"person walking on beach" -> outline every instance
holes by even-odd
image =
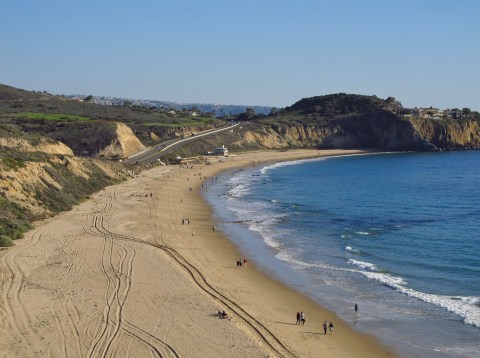
[[[330,320],[329,327],[330,333],[333,334],[333,332],[334,326],[332,322]]]
[[[323,326],[325,336],[326,335],[328,326],[326,321],[324,321]]]
[[[358,305],[356,302],[354,308],[356,315],[358,312]]]
[[[301,325],[304,325],[305,323],[305,316],[303,312],[304,311],[300,312],[300,321]]]
[[[213,234],[215,231],[215,227],[213,224],[212,229]]]
[[[301,312],[297,312],[296,317],[296,324],[299,324],[300,322],[300,316],[301,318],[300,313]]]
[[[243,260],[243,264],[245,268],[247,265],[247,261],[248,263],[247,258],[244,258]]]

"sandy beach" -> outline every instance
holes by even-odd
[[[209,165],[167,166],[153,168],[123,183],[106,188],[72,210],[41,222],[12,248],[0,251],[0,278],[1,290],[0,313],[0,357],[392,357],[394,353],[374,338],[360,333],[315,302],[256,269],[255,262],[249,261],[247,268],[237,269],[236,262],[243,254],[225,237],[213,228],[211,210],[202,197],[202,185],[215,176],[232,168],[279,161],[358,153],[344,150],[301,150],[246,153],[226,158],[212,157]],[[323,335],[323,321],[335,323],[334,334]],[[295,313],[300,310],[306,313],[305,326],[295,324]],[[217,313],[220,309],[228,312],[228,319],[220,319]]]

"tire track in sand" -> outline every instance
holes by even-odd
[[[124,321],[124,326],[121,327],[126,333],[132,336],[141,341],[150,348],[152,353],[153,353],[159,357],[170,357],[177,358],[181,357],[177,353],[172,346],[155,336],[147,332],[139,327],[132,324],[127,321]],[[157,346],[153,345],[148,341],[153,341],[157,343]],[[161,349],[157,348],[160,344]]]
[[[247,325],[264,344],[281,357],[290,357],[294,358],[297,356],[285,346],[271,331],[234,301],[230,299],[211,286],[201,272],[195,266],[190,263],[177,251],[173,248],[165,244],[154,243],[150,243],[131,236],[116,234],[116,238],[151,246],[160,249],[173,259],[176,263],[186,271],[192,279],[195,284],[204,292],[218,303],[226,307],[237,317]]]
[[[117,295],[116,315],[112,321],[118,323],[115,327],[115,331],[107,337],[107,334],[104,332],[98,335],[97,346],[102,344],[101,340],[105,341],[105,347],[102,353],[102,357],[107,355],[108,352],[116,350],[117,346],[114,341],[120,330],[136,340],[150,350],[151,354],[158,357],[179,357],[176,351],[166,342],[139,327],[127,322],[123,318],[123,306],[131,286],[131,279],[133,271],[133,260],[135,256],[135,250],[122,239],[121,235],[116,234],[110,230],[108,221],[104,216],[99,216],[95,222],[94,227],[97,233],[111,238],[119,247],[127,250],[130,249],[133,255],[126,261],[124,256],[119,260],[118,271],[120,278],[124,280],[123,285],[123,300],[120,301],[121,295]],[[105,210],[109,206],[104,206]]]
[[[281,357],[296,357],[296,355],[289,349],[266,327],[259,321],[234,301],[227,297],[209,284],[205,277],[198,268],[185,259],[179,252],[172,247],[166,244],[161,235],[161,243],[158,242],[156,234],[154,238],[155,243],[150,243],[133,237],[121,236],[127,240],[131,240],[159,248],[166,253],[181,267],[188,273],[196,285],[216,302],[226,307],[235,315],[243,321],[256,336],[260,338],[263,343]],[[177,210],[177,206],[172,204],[179,201],[173,197],[173,192],[169,190],[168,194],[167,204],[169,208],[170,219],[174,221],[179,217]],[[183,202],[183,198],[180,202]]]
[[[1,262],[6,272],[1,283],[2,296],[4,309],[6,315],[5,319],[11,327],[13,333],[13,337],[18,343],[22,343],[33,356],[34,352],[35,343],[38,342],[37,332],[33,329],[31,319],[27,309],[22,301],[21,292],[25,289],[27,277],[19,265],[17,257],[24,252],[36,245],[37,245],[42,235],[43,229],[37,229],[33,234],[30,242],[22,247],[17,246],[2,257]]]
[[[116,195],[110,195],[102,210],[94,215],[93,224],[90,229],[103,238],[103,246],[100,266],[103,273],[107,280],[107,286],[104,293],[105,306],[103,311],[102,320],[97,327],[95,333],[93,342],[88,352],[88,357],[106,357],[109,352],[116,350],[118,343],[117,338],[122,324],[123,308],[131,287],[131,279],[133,271],[133,264],[136,254],[135,250],[130,246],[117,240],[116,235],[107,230],[108,222],[104,216],[109,212],[112,206],[112,201],[116,200]]]
[[[79,330],[80,320],[80,316],[72,299],[77,286],[84,276],[85,272],[86,252],[88,248],[90,240],[83,237],[85,227],[89,221],[89,216],[86,216],[85,221],[82,227],[72,234],[66,236],[60,246],[61,251],[69,262],[68,266],[61,276],[59,281],[49,278],[50,287],[54,295],[51,305],[51,310],[56,322],[58,329],[57,337],[61,338],[58,346],[50,345],[49,350],[51,356],[54,349],[61,352],[64,357],[73,356],[82,357],[87,349],[85,342],[83,341]]]

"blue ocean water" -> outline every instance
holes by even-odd
[[[480,152],[468,152],[383,154],[351,156],[281,163],[255,167],[223,175],[209,190],[206,198],[213,206],[219,227],[254,261],[266,271],[312,297],[360,330],[376,335],[403,356],[434,357],[480,357]],[[355,315],[353,307],[356,302],[360,306],[359,313]]]

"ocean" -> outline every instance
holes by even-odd
[[[480,151],[370,154],[315,159],[256,166],[223,174],[209,188],[205,196],[214,209],[218,229],[223,232],[261,269],[314,299],[360,331],[374,335],[402,356],[415,357],[480,357]],[[360,309],[356,315],[353,308],[356,303]]]

